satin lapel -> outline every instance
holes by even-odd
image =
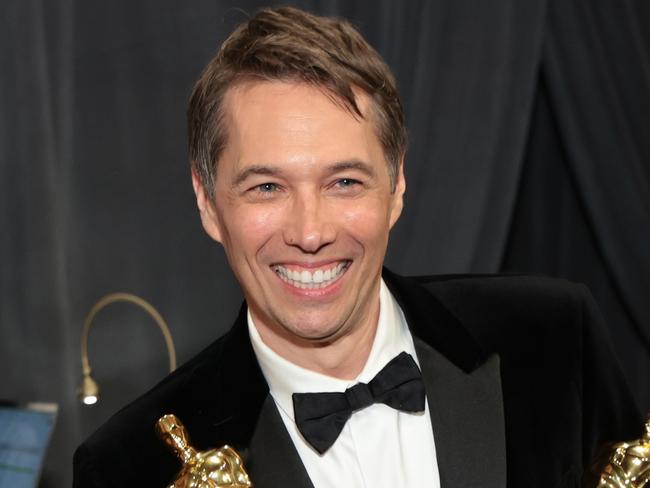
[[[216,447],[227,444],[244,453],[249,446],[269,391],[268,386],[260,369],[249,339],[246,318],[246,307],[244,303],[234,325],[228,333],[202,354],[205,358],[194,370],[184,389],[192,395],[183,402],[191,408],[186,425],[198,448],[203,449]],[[188,425],[191,421],[195,425]]]
[[[412,334],[421,339],[465,372],[471,371],[483,363],[487,358],[484,350],[468,330],[431,292],[420,285],[416,279],[398,276],[384,268],[383,277],[388,287],[400,305]]]
[[[234,325],[223,339],[214,344],[216,349],[207,350],[206,358],[194,371],[186,390],[194,393],[185,403],[194,411],[182,415],[182,420],[187,419],[186,425],[196,446],[201,449],[212,448],[227,444],[235,448],[242,458],[255,488],[268,488],[286,486],[301,488],[314,488],[269,393],[268,386],[260,369],[249,339],[245,303]]]
[[[489,487],[505,487],[506,481],[505,423],[498,355],[488,357],[480,345],[464,325],[430,292],[413,279],[400,277],[384,269],[383,278],[402,309],[414,339],[425,383],[432,424],[442,488]]]
[[[415,338],[416,350],[422,371],[432,423],[441,484],[442,488],[462,488],[469,487],[494,488],[506,486],[506,463],[504,419],[498,355],[493,355],[482,365],[469,374],[464,372],[421,340]]]
[[[271,396],[269,395],[262,407],[258,424],[251,440],[246,467],[255,488],[275,488],[279,487],[314,488],[312,483],[289,435]]]

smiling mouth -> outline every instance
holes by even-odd
[[[271,267],[279,277],[288,284],[297,288],[306,289],[319,289],[327,287],[339,280],[351,265],[351,261],[346,261],[336,264],[314,270],[298,269],[291,269],[282,265],[275,265]]]

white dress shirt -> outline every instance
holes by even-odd
[[[304,440],[294,421],[292,394],[310,392],[342,392],[359,382],[367,383],[392,359],[402,351],[410,353],[419,365],[411,335],[400,307],[382,280],[380,290],[380,310],[376,334],[366,365],[356,379],[349,381],[327,376],[298,366],[281,357],[264,344],[248,311],[248,326],[253,348],[282,419],[315,488],[363,487],[368,488],[438,488],[440,483],[428,403],[422,413],[401,412],[383,404],[375,404],[353,413],[337,439],[327,452],[320,455]]]

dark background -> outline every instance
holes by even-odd
[[[185,105],[193,82],[229,31],[262,3],[254,1],[174,1],[4,0],[0,10],[0,399],[56,401],[61,409],[41,486],[70,486],[72,449],[121,405],[145,391],[164,375],[168,364],[162,337],[147,315],[131,305],[116,304],[99,314],[90,337],[91,362],[104,394],[99,405],[82,408],[75,398],[80,375],[79,336],[85,313],[102,294],[115,291],[135,292],[155,305],[171,325],[180,361],[188,359],[227,328],[240,304],[240,294],[221,251],[201,230],[190,183],[185,140]],[[650,2],[639,0],[524,0],[346,1],[287,2],[316,12],[344,16],[356,24],[396,71],[410,127],[405,212],[394,232],[387,262],[396,271],[407,274],[520,271],[548,274],[587,283],[600,303],[615,348],[641,407],[650,412]]]

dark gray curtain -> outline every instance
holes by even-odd
[[[256,1],[78,1],[8,0],[0,5],[0,379],[0,399],[56,401],[62,407],[41,486],[70,486],[72,449],[110,414],[154,384],[165,374],[167,363],[163,340],[148,316],[132,306],[117,304],[99,314],[90,336],[91,363],[104,394],[99,405],[81,408],[74,395],[80,374],[79,335],[85,314],[100,295],[117,290],[139,294],[157,307],[172,327],[180,361],[186,360],[227,329],[240,303],[240,294],[219,247],[203,234],[194,205],[185,146],[185,104],[193,81],[230,29],[263,3]],[[410,130],[405,213],[394,231],[387,264],[404,274],[517,271],[549,274],[587,283],[599,301],[628,380],[643,408],[650,411],[650,167],[650,37],[650,8],[646,1],[538,0],[364,1],[288,1],[317,13],[342,15],[355,23],[395,70],[405,104]]]

